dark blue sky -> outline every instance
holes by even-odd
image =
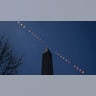
[[[21,22],[27,27],[24,29],[18,25],[16,21],[14,21],[8,22],[10,21],[2,22],[4,21],[0,22],[0,34],[5,34],[6,36],[9,40],[11,45],[15,50],[18,55],[19,56],[23,55],[23,64],[19,67],[18,72],[19,74],[23,75],[37,75],[41,74],[42,56],[42,54],[46,46],[43,46],[38,40],[33,37],[31,33],[26,32],[27,29],[30,29],[41,37],[45,42],[48,46],[61,53],[73,63],[71,64],[67,64],[61,59],[57,56],[56,56],[52,50],[51,51],[53,55],[53,59],[54,73],[57,75],[68,75],[66,74],[72,75],[70,74],[78,75],[81,73],[76,70],[74,70],[73,65],[77,65],[78,66],[85,71],[85,74],[93,75],[96,74],[96,22],[84,22],[79,21],[77,22],[71,21],[73,22],[66,21],[62,22],[50,21],[43,21],[45,22],[37,21],[29,21]]]

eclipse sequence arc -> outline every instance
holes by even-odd
[[[34,32],[30,29],[28,27],[27,29],[27,25],[26,27],[21,21],[18,21],[17,24],[27,32],[30,33],[34,38],[35,36],[35,40],[36,39],[45,47],[47,47],[54,52],[55,55],[57,56],[67,64],[73,64],[73,68],[78,71],[82,74],[85,74],[85,71],[83,70],[75,64],[74,64],[64,56],[59,52],[50,47],[45,43],[47,42],[44,42],[44,40]]]

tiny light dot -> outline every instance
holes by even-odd
[[[65,58],[66,57],[63,57],[63,61]]]
[[[59,56],[61,54],[58,53],[57,55]]]
[[[80,68],[77,67],[76,69],[78,70]]]
[[[36,35],[37,34],[34,34],[34,38]]]
[[[75,68],[76,68],[75,64],[74,67]]]
[[[84,71],[82,71],[82,74],[84,74]]]
[[[19,24],[20,24],[20,21],[16,22]]]
[[[39,38],[39,42],[41,39],[42,38]]]
[[[28,30],[28,32],[31,32],[31,30]]]
[[[33,31],[32,34],[34,34]]]
[[[68,61],[68,64],[72,62]]]
[[[26,26],[23,26],[23,28],[26,28]]]
[[[79,71],[82,71],[80,68]]]
[[[36,38],[38,39],[40,37],[37,36]]]
[[[64,56],[61,55],[60,57],[62,58]]]
[[[23,24],[19,24],[22,26],[23,26]]]
[[[69,61],[67,60],[66,58],[65,62]]]

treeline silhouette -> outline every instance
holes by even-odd
[[[6,36],[0,36],[0,75],[16,75],[18,73],[17,70],[18,66],[22,64],[22,58],[20,55],[19,57],[17,56],[16,55],[14,51],[10,45],[9,42],[5,37]]]

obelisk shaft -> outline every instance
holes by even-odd
[[[47,48],[43,54],[42,57],[42,70],[41,74],[44,75],[53,75],[53,68],[52,55],[49,49]]]

